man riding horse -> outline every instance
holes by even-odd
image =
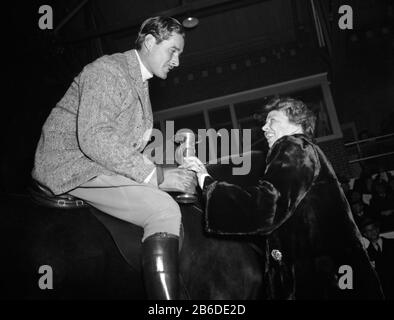
[[[142,265],[146,290],[149,299],[178,299],[178,258],[181,215],[179,207],[172,197],[159,188],[168,188],[186,190],[194,185],[194,173],[183,169],[166,170],[155,164],[142,153],[148,142],[153,125],[152,111],[149,96],[148,81],[153,75],[166,80],[168,72],[179,65],[179,57],[183,51],[185,34],[183,27],[177,20],[169,17],[154,17],[146,20],[141,26],[136,42],[136,49],[99,58],[86,66],[74,80],[65,95],[52,110],[43,127],[36,151],[32,177],[56,195],[67,193],[84,200],[91,205],[108,214],[142,227],[144,231],[142,242]]]

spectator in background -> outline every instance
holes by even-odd
[[[355,180],[354,186],[352,190],[357,191],[361,194],[372,194],[372,186],[373,182],[372,173],[369,166],[362,164],[362,170],[359,178]]]
[[[383,180],[379,180],[374,186],[372,197],[370,203],[371,209],[375,211],[378,215],[382,223],[383,230],[394,230],[394,194],[390,190],[387,183]]]
[[[378,220],[368,218],[363,220],[361,227],[361,231],[365,237],[370,241],[369,246],[366,248],[371,261],[380,279],[381,283],[386,299],[394,300],[394,240],[385,238],[380,236],[380,225]]]
[[[373,210],[369,205],[364,202],[363,202],[361,198],[359,198],[351,202],[351,209],[353,216],[354,219],[358,227],[360,228],[362,221],[363,221],[368,218],[369,219],[377,219],[378,217],[376,211]]]

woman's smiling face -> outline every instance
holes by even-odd
[[[301,125],[296,124],[290,121],[288,117],[284,111],[278,110],[272,110],[267,116],[265,125],[262,128],[266,139],[270,148],[271,148],[274,143],[279,139],[284,136],[299,133],[303,133]]]

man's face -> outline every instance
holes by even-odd
[[[352,210],[353,213],[357,214],[362,212],[364,208],[363,209],[363,204],[359,202],[355,202],[357,203],[353,203],[351,206]]]
[[[262,128],[263,131],[269,146],[271,148],[274,143],[283,136],[290,135],[297,133],[302,133],[302,127],[289,121],[289,119],[284,111],[278,110],[274,110],[268,113],[265,125]]]
[[[149,71],[156,76],[162,79],[166,79],[169,71],[175,67],[179,66],[179,57],[183,51],[184,45],[184,39],[182,35],[173,32],[171,36],[167,40],[163,40],[161,43],[156,43],[156,39],[150,35],[149,44],[149,48],[147,58],[147,64],[146,66]]]
[[[363,234],[368,240],[372,241],[376,241],[379,237],[380,230],[379,226],[378,226],[374,224],[370,224],[372,225],[368,225],[363,228]]]

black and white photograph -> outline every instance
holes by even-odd
[[[36,0],[6,4],[3,13],[6,22],[3,46],[4,94],[1,126],[0,201],[0,301],[119,300],[132,302],[144,318],[224,316],[243,318],[269,301],[383,301],[394,300],[394,0]]]

